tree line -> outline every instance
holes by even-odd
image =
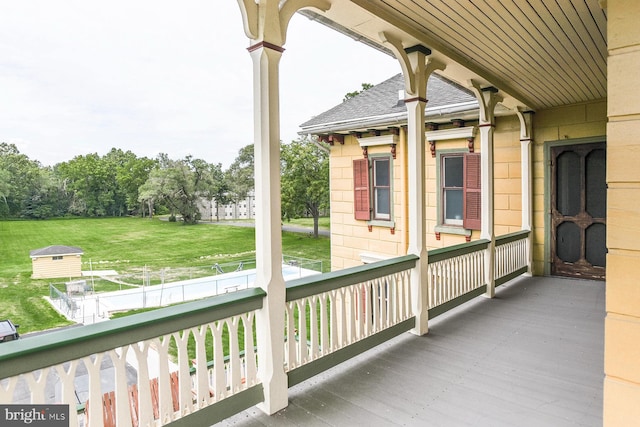
[[[113,148],[102,157],[96,153],[77,156],[70,160],[51,166],[45,166],[20,152],[15,145],[2,142],[0,146],[0,217],[9,218],[41,219],[70,216],[85,217],[150,216],[154,214],[170,214],[189,224],[197,223],[200,218],[198,203],[201,199],[214,200],[221,205],[244,200],[254,187],[254,164],[253,145],[244,146],[228,169],[223,170],[222,165],[189,156],[176,160],[161,152],[155,159],[137,156],[134,152]],[[306,137],[281,146],[283,219],[306,216],[318,217],[320,212],[329,206],[329,176],[328,149]]]

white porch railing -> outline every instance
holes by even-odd
[[[263,290],[254,288],[92,325],[49,333],[0,345],[0,403],[70,404],[70,426],[135,425],[209,425],[263,401],[263,387],[256,373],[261,357],[269,357],[268,350],[254,348],[255,316],[266,295]],[[418,258],[412,254],[402,257],[325,274],[293,280],[287,283],[285,314],[285,358],[283,362],[290,387],[414,327],[415,319],[411,309],[410,273]],[[479,241],[452,247],[430,251],[428,276],[429,318],[434,317],[486,291],[483,259],[489,241]],[[527,271],[529,231],[496,238],[496,285]],[[104,391],[100,384],[112,384]]]
[[[326,274],[322,278],[312,277],[300,279],[290,282],[287,287],[285,362],[286,370],[290,372],[302,366],[360,342],[381,332],[404,324],[408,326],[406,330],[413,326],[412,321],[410,283],[410,271],[415,265],[418,257],[411,255]]]
[[[495,267],[494,267],[496,286],[504,283],[519,275],[529,271],[530,232],[525,230],[497,237],[495,245]]]
[[[70,405],[69,426],[133,425],[163,425],[195,414],[244,391],[248,407],[262,401],[262,394],[257,377],[256,358],[242,355],[254,353],[255,311],[261,307],[265,293],[260,289],[250,289],[219,297],[161,309],[97,324],[64,330],[16,341],[14,345],[0,349],[0,403],[46,404],[62,403]],[[177,363],[170,362],[172,351],[177,357]]]
[[[486,285],[484,270],[484,257],[489,241],[481,240],[475,242],[457,245],[441,249],[432,250],[428,252],[428,273],[429,309],[433,309],[465,295]]]

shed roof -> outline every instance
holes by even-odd
[[[55,256],[58,255],[82,255],[83,251],[79,247],[59,245],[52,245],[44,248],[36,249],[30,251],[30,256],[33,257]]]
[[[376,125],[389,125],[395,122],[406,122],[407,110],[404,101],[404,94],[399,97],[399,92],[404,90],[404,81],[402,74],[398,74],[385,81],[357,95],[314,117],[301,125],[302,133],[319,133],[331,131],[347,131],[370,127]],[[433,72],[428,79],[427,88],[428,103],[425,112],[427,117],[436,115],[441,116],[445,113],[460,113],[478,110],[477,100],[471,91]]]

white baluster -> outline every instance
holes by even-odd
[[[254,324],[255,312],[245,314],[241,316],[244,323],[245,361],[245,383],[247,387],[252,386],[256,384],[256,375],[257,371],[253,333],[254,329]]]
[[[103,422],[103,411],[102,396],[100,378],[100,367],[103,356],[101,353],[96,355],[83,357],[82,360],[88,372],[89,384],[89,398],[88,396],[89,405],[88,424],[91,426],[100,426]]]
[[[320,307],[321,337],[321,351],[323,356],[331,352],[331,347],[329,343],[329,328],[330,316],[328,312],[328,299],[331,296],[327,293],[323,293],[320,297]]]
[[[138,380],[137,384],[138,392],[138,413],[140,425],[150,425],[153,421],[152,401],[150,387],[150,382],[148,364],[149,355],[148,354],[149,347],[148,342],[145,341],[132,344],[131,347],[134,351],[138,368]]]
[[[340,337],[340,333],[338,329],[338,309],[336,300],[337,300],[338,290],[333,290],[329,292],[330,302],[330,336],[331,346],[330,344],[331,351],[336,351],[339,347]]]
[[[214,324],[210,324],[213,338],[213,359],[214,381],[213,385],[214,393],[214,397],[213,402],[218,401],[226,397],[227,393],[226,373],[224,357],[224,350],[222,337],[224,329],[224,321],[219,321]]]
[[[286,304],[285,322],[286,320],[286,332],[285,339],[286,337],[285,350],[285,362],[289,371],[293,369],[297,366],[296,353],[295,326],[294,309],[295,303],[291,301]]]
[[[29,373],[23,376],[27,383],[30,394],[30,403],[35,404],[41,404],[45,402],[45,389],[47,377],[50,370],[50,368],[45,368],[40,370]]]
[[[159,418],[163,424],[167,423],[174,419],[173,400],[172,401],[169,362],[169,348],[170,336],[165,336],[151,340],[151,345],[157,350],[159,362],[158,370],[159,374],[158,381],[158,404]]]
[[[190,376],[190,366],[191,362],[188,355],[187,345],[189,337],[191,333],[189,329],[181,332],[179,331],[174,333],[173,336],[178,352],[179,378],[179,388],[180,414],[184,416],[189,414],[193,411],[192,396],[191,390],[192,384]]]
[[[238,336],[238,317],[234,315],[234,317],[226,321],[229,333],[229,359],[230,371],[231,371],[229,388],[231,394],[236,393],[240,391],[241,381],[241,371]]]
[[[115,387],[114,386],[116,414],[116,422],[118,426],[131,426],[131,410],[130,406],[127,379],[127,354],[130,346],[125,346],[107,352],[108,357],[111,359],[114,369]]]
[[[311,355],[310,359],[313,360],[317,359],[319,356],[319,342],[318,331],[319,327],[318,320],[318,296],[312,296],[309,301],[310,319],[310,334],[311,346],[310,351]]]

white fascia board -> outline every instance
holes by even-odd
[[[369,137],[357,138],[358,142],[361,147],[365,147],[385,145],[399,144],[399,136],[391,134],[386,135],[376,136]]]
[[[468,127],[452,128],[425,132],[427,142],[428,141],[438,141],[456,139],[466,139],[474,137],[476,129],[476,126],[466,126]]]

